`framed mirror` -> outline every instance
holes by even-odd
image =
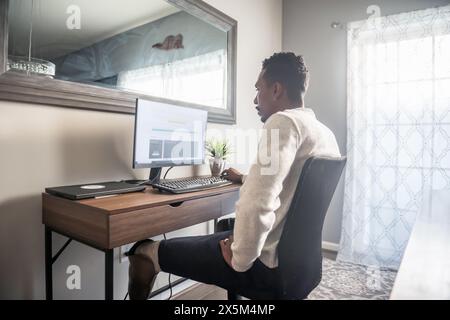
[[[196,0],[87,0],[0,0],[0,99],[133,114],[135,107],[135,99],[139,97],[207,110],[209,122],[233,124],[236,120],[236,21],[203,2]]]

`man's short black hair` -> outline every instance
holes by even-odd
[[[269,84],[273,84],[274,82],[278,82],[285,86],[287,91],[288,97],[292,102],[299,102],[303,100],[303,97],[307,89],[309,80],[309,73],[301,55],[297,56],[291,52],[282,52],[280,53],[276,53],[263,61],[263,70],[265,70],[264,77]]]

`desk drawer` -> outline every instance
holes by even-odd
[[[234,205],[230,207],[230,201],[236,201],[236,194],[233,192],[214,196],[184,201],[183,202],[160,206],[112,215],[109,218],[109,248],[112,248],[179,229],[220,217],[229,213],[234,209]]]

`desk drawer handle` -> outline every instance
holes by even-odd
[[[180,202],[171,203],[170,206],[173,207],[178,207],[182,205],[184,201],[180,201]]]

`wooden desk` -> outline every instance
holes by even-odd
[[[434,191],[432,195],[429,208],[419,213],[415,223],[395,281],[391,295],[391,300],[427,300],[431,299],[442,300],[450,300],[450,294],[450,191]]]
[[[46,193],[42,193],[43,219],[45,226],[45,260],[46,282],[46,298],[50,301],[53,297],[52,272],[52,265],[71,241],[75,240],[105,252],[105,299],[113,299],[113,250],[120,246],[214,219],[233,212],[238,198],[240,185],[234,185],[183,194],[172,194],[164,193],[148,188],[143,192],[131,193],[96,199],[74,201],[54,196]],[[70,238],[53,258],[52,254],[52,231]]]

